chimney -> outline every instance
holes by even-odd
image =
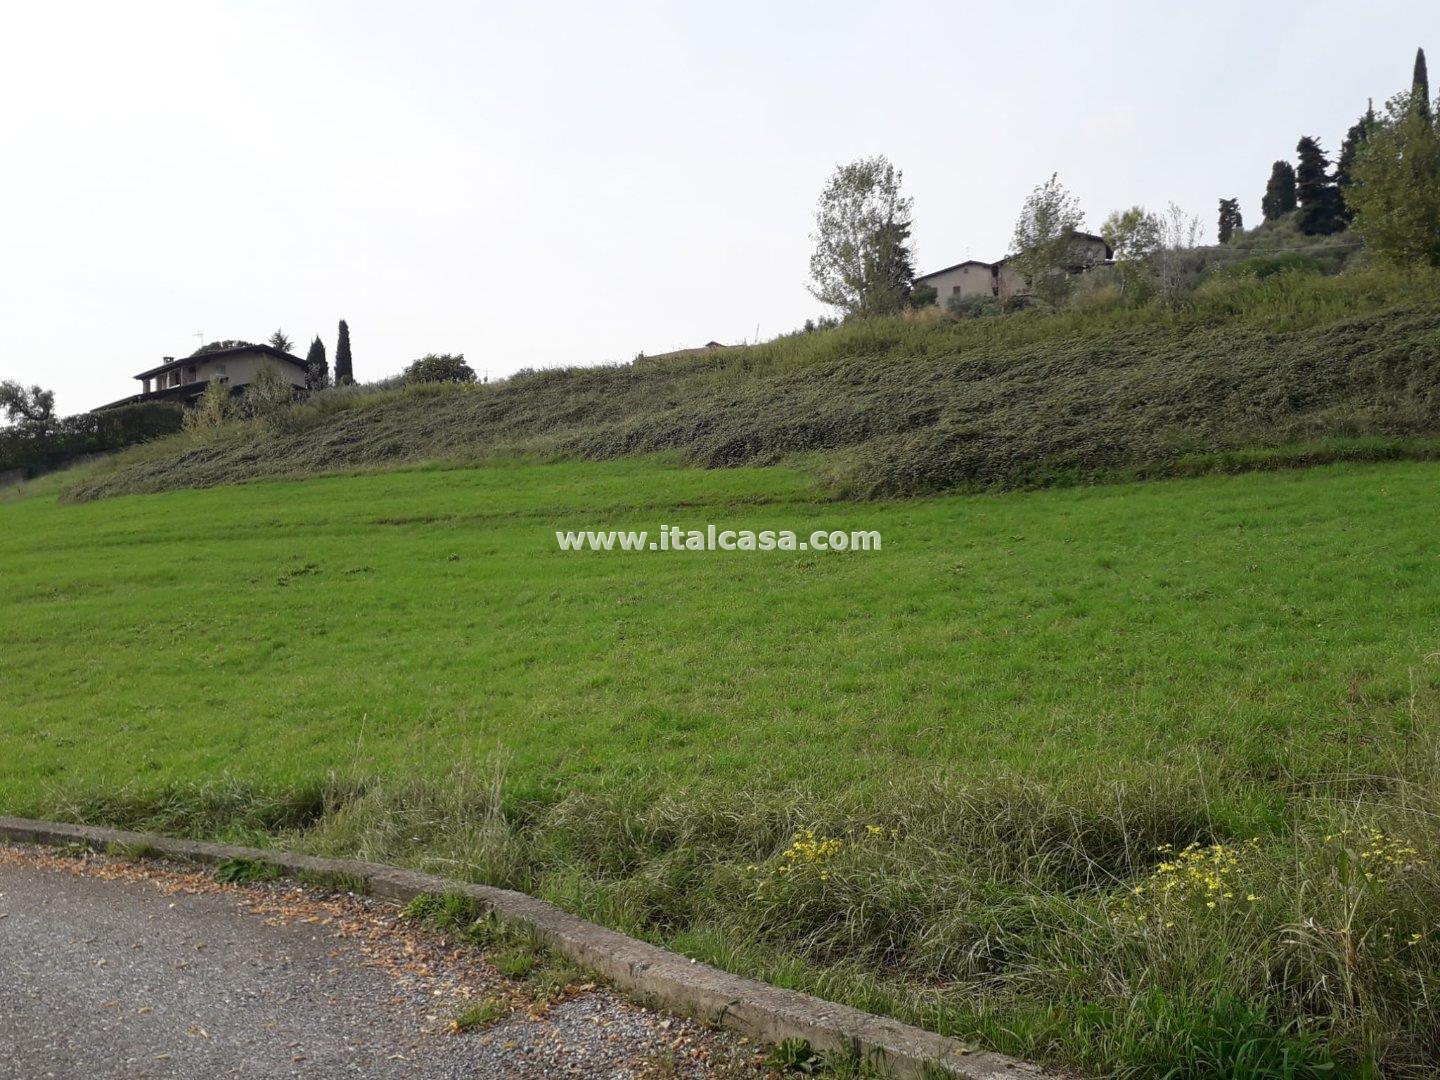
[[[163,362],[168,363],[173,361],[174,357],[170,356],[166,356],[162,358]]]

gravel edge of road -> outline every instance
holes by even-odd
[[[750,1040],[636,1001],[559,957],[507,941],[468,937],[409,913],[396,901],[282,877],[227,882],[206,865],[70,845],[60,848],[0,841],[0,951],[10,976],[0,988],[0,1076],[174,1077],[178,1078],[350,1076],[503,1077],[525,1080],[609,1077],[615,1080],[755,1080],[776,1075]],[[510,956],[528,960],[525,972],[508,976],[497,961]]]
[[[107,828],[0,816],[0,837],[14,841],[57,846],[80,844],[100,851],[113,846],[190,862],[214,864],[232,858],[270,864],[289,876],[313,875],[357,882],[370,894],[406,902],[421,894],[458,893],[469,897],[503,922],[528,927],[550,948],[606,978],[620,990],[642,995],[660,1006],[735,1031],[755,1041],[769,1043],[802,1038],[818,1051],[851,1052],[873,1067],[903,1080],[924,1080],[939,1073],[960,1080],[1037,1080],[1053,1075],[1008,1056],[971,1050],[958,1040],[796,991],[744,978],[584,920],[542,900],[514,891],[457,881],[380,864],[188,840]]]

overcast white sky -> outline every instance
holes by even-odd
[[[302,346],[320,332],[333,356],[336,320],[350,320],[357,379],[381,378],[428,351],[463,352],[478,371],[613,360],[706,342],[773,336],[825,310],[804,291],[814,199],[836,162],[884,152],[902,168],[915,205],[920,270],[1004,254],[1019,204],[1053,170],[1079,197],[1093,227],[1114,207],[1176,201],[1213,226],[1217,197],[1236,193],[1253,224],[1270,163],[1308,132],[1332,151],[1365,104],[1407,86],[1417,43],[1440,57],[1440,11],[1432,0],[1410,2],[964,3],[747,2],[691,3],[231,2],[5,3],[0,43],[0,375],[53,387],[66,414],[135,392],[134,373],[197,347],[197,337],[264,339],[278,325]]]

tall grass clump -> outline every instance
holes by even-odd
[[[1147,1076],[1427,1076],[1440,1067],[1440,745],[1433,733],[1434,701],[1414,704],[1416,733],[1378,768],[1284,788],[1229,766],[1137,765],[1111,778],[1002,775],[974,779],[924,767],[872,788],[837,793],[819,781],[756,794],[706,783],[683,791],[637,788],[518,799],[508,791],[504,755],[430,774],[390,777],[344,772],[295,793],[256,789],[237,779],[78,801],[66,813],[81,820],[209,835],[253,836],[318,852],[395,863],[541,895],[568,909],[730,969],[900,1017],[995,1049],[1093,1074]]]
[[[1176,766],[1137,769],[1109,780],[966,779],[923,770],[887,790],[837,796],[805,787],[758,797],[725,789],[572,795],[553,802],[509,802],[502,758],[422,779],[333,778],[319,815],[276,830],[282,842],[324,853],[403,863],[465,879],[530,890],[572,910],[729,968],[881,1011],[1004,1051],[1093,1073],[1144,1076],[1425,1076],[1440,1068],[1440,764],[1433,737],[1425,735],[1386,776],[1342,777],[1277,801],[1271,786]],[[132,825],[118,802],[88,814]],[[1220,815],[1208,792],[1224,786],[1230,811]],[[224,798],[204,797],[208,828]],[[153,809],[137,803],[142,822],[153,822]],[[254,815],[231,804],[241,822]]]

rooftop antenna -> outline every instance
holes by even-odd
[[[204,346],[204,334],[203,330],[199,330],[192,335],[198,338],[199,345]]]

